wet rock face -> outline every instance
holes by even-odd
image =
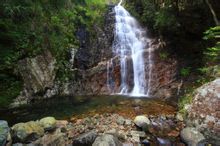
[[[40,91],[46,89],[44,88],[49,88],[53,86],[53,82],[55,78],[55,66],[56,60],[48,50],[41,55],[37,56],[34,58],[28,58],[20,61],[19,64],[19,71],[21,75],[23,78],[25,84],[25,88],[28,90],[32,90],[34,94]]]
[[[113,10],[114,6],[109,6],[106,14],[104,17],[104,24],[103,29],[95,25],[93,27],[95,34],[96,32],[95,36],[91,36],[86,30],[86,28],[80,27],[76,33],[76,35],[80,43],[80,48],[78,48],[76,53],[75,60],[75,66],[73,67],[83,70],[85,70],[95,66],[100,62],[104,60],[109,59],[112,55],[112,48],[111,50],[113,40],[114,38],[114,25],[115,19]]]
[[[18,63],[19,65],[19,72],[23,79],[24,83],[24,89],[22,93],[20,98],[24,97],[22,98],[32,99],[34,95],[39,94],[37,93],[43,92],[47,89],[51,89],[52,88],[54,84],[55,76],[56,72],[55,67],[56,60],[49,51],[45,51],[43,54],[39,55],[34,58],[27,58],[23,60],[22,60]]]
[[[170,58],[164,59],[162,59],[159,55],[161,50],[159,49],[160,50],[155,50],[155,52],[153,54],[152,76],[151,83],[150,82],[151,87],[151,92],[150,94],[156,97],[167,98],[178,95],[177,94],[177,84],[178,86],[176,75],[177,77],[177,60],[174,58],[168,57]],[[148,72],[147,70],[146,68],[146,72]]]
[[[208,139],[212,144],[212,142],[215,144],[220,145],[220,114],[219,110],[220,104],[220,78],[219,78],[215,80],[198,88],[195,94],[193,101],[188,110],[188,114],[187,123],[189,125],[193,125],[202,133],[203,133],[207,140]]]
[[[108,10],[105,16],[104,27],[102,28],[94,25],[95,36],[90,36],[84,27],[79,28],[76,34],[80,42],[80,48],[71,48],[75,52],[70,52],[71,60],[70,61],[71,67],[67,68],[72,71],[73,79],[64,82],[56,80],[56,67],[55,65],[56,61],[49,51],[44,52],[44,53],[33,58],[27,58],[19,62],[19,70],[24,82],[24,89],[19,97],[14,102],[13,106],[18,106],[21,104],[26,104],[32,100],[52,97],[56,95],[63,96],[86,95],[103,95],[120,92],[121,77],[120,72],[120,63],[119,56],[113,56],[112,51],[112,45],[114,40],[115,18],[114,5],[110,5]],[[157,50],[152,57],[153,58],[152,77],[150,85],[151,91],[150,95],[153,97],[168,98],[176,95],[177,84],[175,84],[177,71],[176,70],[177,62],[175,59],[171,58],[163,60],[159,56],[160,44],[154,40],[150,45]],[[127,77],[127,81],[129,85],[129,91],[132,91],[134,85],[133,80],[133,71],[131,58],[127,59],[129,73]],[[110,80],[107,79],[107,65],[110,60],[112,60],[114,65],[113,64]],[[148,79],[149,66],[147,66],[148,62],[145,62],[146,66],[145,70],[146,74],[146,79]],[[148,58],[148,54],[147,50],[143,57]],[[106,83],[110,81],[110,84]]]

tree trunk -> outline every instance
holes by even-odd
[[[210,2],[208,1],[210,0],[205,0],[205,1],[209,8],[213,16],[213,18],[215,22],[215,23],[217,26],[220,25],[220,22],[219,22],[215,12]]]

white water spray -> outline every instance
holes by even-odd
[[[121,0],[118,5],[114,8],[116,15],[115,14],[116,19],[115,28],[115,39],[113,45],[113,51],[115,55],[120,57],[120,64],[121,78],[120,93],[118,93],[124,95],[137,96],[149,96],[150,92],[150,86],[152,70],[152,61],[151,49],[147,46],[148,39],[146,36],[146,32],[142,29],[138,23],[129,13],[125,8],[121,6],[123,0]],[[148,61],[148,72],[147,76],[148,80],[146,80],[144,51],[148,51],[148,57],[146,58]],[[132,66],[133,72],[133,84],[132,89],[130,84],[129,80],[128,82],[130,76],[129,76],[132,72],[129,68],[129,66],[131,63],[129,64],[129,60],[132,60]],[[149,50],[144,50],[147,49]]]

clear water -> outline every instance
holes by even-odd
[[[150,115],[156,115],[173,113],[177,110],[174,106],[170,105],[170,103],[162,101],[158,99],[141,98],[141,99],[137,98],[137,99],[116,95],[118,96],[86,96],[64,97],[58,97],[50,99],[46,99],[42,101],[38,101],[35,103],[25,106],[17,108],[11,109],[0,109],[0,119],[8,121],[10,125],[21,122],[25,122],[33,120],[37,120],[41,118],[49,116],[53,116],[57,119],[69,119],[72,117],[81,118],[91,116],[96,113],[100,114],[107,113],[117,113],[127,117],[133,118],[137,114],[143,113]],[[140,112],[136,113],[135,106],[139,106]]]
[[[150,86],[152,70],[152,61],[151,48],[148,47],[148,40],[149,40],[146,36],[146,32],[141,28],[136,19],[132,17],[128,11],[121,5],[123,1],[121,0],[119,4],[114,8],[116,21],[115,24],[115,39],[113,45],[113,51],[114,55],[120,57],[120,69],[121,81],[120,90],[119,94],[124,95],[129,95],[133,97],[150,96]],[[144,59],[144,53],[148,52],[148,57]],[[132,73],[133,79],[132,83],[129,81]],[[148,70],[146,74],[146,66],[148,64]],[[146,65],[145,61],[148,63]]]

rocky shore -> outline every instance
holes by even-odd
[[[189,144],[196,145],[203,140],[204,140],[204,136],[199,132],[195,133],[195,130],[191,128],[184,128],[183,119],[181,115],[170,115],[152,116],[142,115],[136,116],[133,120],[113,113],[110,114],[106,113],[103,114],[97,114],[93,116],[81,119],[72,118],[70,121],[62,120],[57,120],[52,117],[48,117],[35,121],[31,121],[24,123],[20,123],[16,124],[9,128],[9,127],[6,121],[0,121],[0,141],[1,145],[13,146],[38,145],[48,145],[55,146],[53,145],[62,146],[68,145],[81,146],[118,146],[122,145],[126,146],[145,145],[143,146],[156,145],[166,146],[171,145],[183,146]]]
[[[213,146],[219,146],[220,141],[219,134],[219,102],[220,80],[219,78],[202,86],[195,91],[191,104],[186,104],[184,108],[185,108],[186,115],[176,112],[175,108],[172,107],[161,102],[152,101],[150,102],[138,100],[139,99],[134,100],[114,102],[121,106],[109,106],[105,105],[96,109],[89,114],[82,116],[77,115],[73,116],[67,120],[57,120],[53,117],[46,117],[35,121],[31,121],[24,123],[17,123],[10,127],[8,125],[7,121],[0,120],[0,145],[7,146],[25,146],[40,145],[63,146],[67,145],[80,146],[137,146],[135,145],[154,146],[204,146],[208,145]]]

